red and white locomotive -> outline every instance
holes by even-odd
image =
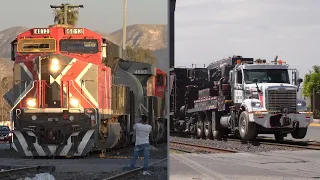
[[[25,156],[84,156],[93,150],[105,150],[119,146],[126,145],[134,141],[132,127],[140,113],[148,113],[153,126],[152,141],[159,141],[165,137],[166,124],[164,103],[166,86],[166,74],[160,70],[151,65],[123,60],[122,56],[123,52],[121,48],[103,37],[102,35],[85,28],[74,28],[63,25],[53,25],[46,28],[34,28],[20,34],[12,43],[12,52],[14,84],[12,88],[4,97],[12,107],[11,118],[13,125],[13,139],[12,144],[14,149]],[[146,112],[140,112],[143,106]],[[122,79],[135,80],[127,82]],[[150,71],[145,71],[146,67]]]

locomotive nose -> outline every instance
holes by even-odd
[[[61,79],[63,75],[63,74],[67,73],[68,69],[72,66],[72,63],[73,59],[69,57],[58,54],[49,54],[51,55],[40,56],[34,59],[34,70],[38,77],[38,79],[45,83],[43,91],[42,96],[44,96],[44,100],[43,100],[48,108],[61,108],[61,99],[60,95],[61,87]]]
[[[45,56],[40,56],[34,59],[34,68],[37,73],[42,76],[45,76],[50,75],[55,76],[63,71],[63,69],[71,63],[72,59],[66,56],[64,56],[57,54],[53,54]]]

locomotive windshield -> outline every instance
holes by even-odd
[[[63,39],[65,40],[60,40],[60,51],[65,51],[70,53],[89,54],[94,54],[98,52],[98,41],[93,39]]]
[[[256,78],[257,78],[259,83],[286,83],[290,84],[290,80],[289,78],[288,71],[285,69],[259,69],[247,70],[248,69],[244,70],[244,80],[246,84],[250,84],[253,83],[253,79]]]
[[[31,38],[28,38],[24,39],[18,40],[17,48],[17,52],[22,53],[28,53],[45,52],[55,52],[56,50],[56,43],[55,39],[45,38],[36,38],[38,39]]]

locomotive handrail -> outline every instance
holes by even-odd
[[[12,112],[15,107],[16,109],[16,107],[25,96],[26,98],[26,96],[34,87],[34,85],[36,81],[34,81],[33,80],[32,85],[28,91],[21,97],[20,97],[18,102],[11,108],[11,110]],[[27,87],[25,90],[26,92]]]
[[[13,113],[13,111],[19,103],[26,95],[27,94],[34,88],[34,85],[35,81],[33,81],[31,88],[26,92],[24,96],[23,96],[19,99],[18,103],[17,103],[11,108],[10,113],[10,121],[12,122],[11,127],[12,125],[11,129],[13,129],[14,125],[14,122],[12,117]]]
[[[91,104],[92,103],[86,100],[85,98],[86,98],[90,99],[84,94],[80,93],[74,85],[74,81],[72,80],[69,81],[72,82],[72,85],[75,89],[80,95],[86,97],[84,98],[85,100],[86,101],[88,102],[88,105],[89,103],[92,108],[93,110],[94,108],[95,114],[95,124],[93,125],[97,125],[97,119],[98,115],[97,117],[97,111],[95,107]]]

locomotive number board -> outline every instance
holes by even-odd
[[[84,34],[84,29],[82,28],[66,28],[65,30],[65,34],[74,35],[80,34]]]
[[[32,30],[32,34],[35,35],[41,35],[50,34],[50,29],[48,28],[36,28]]]

